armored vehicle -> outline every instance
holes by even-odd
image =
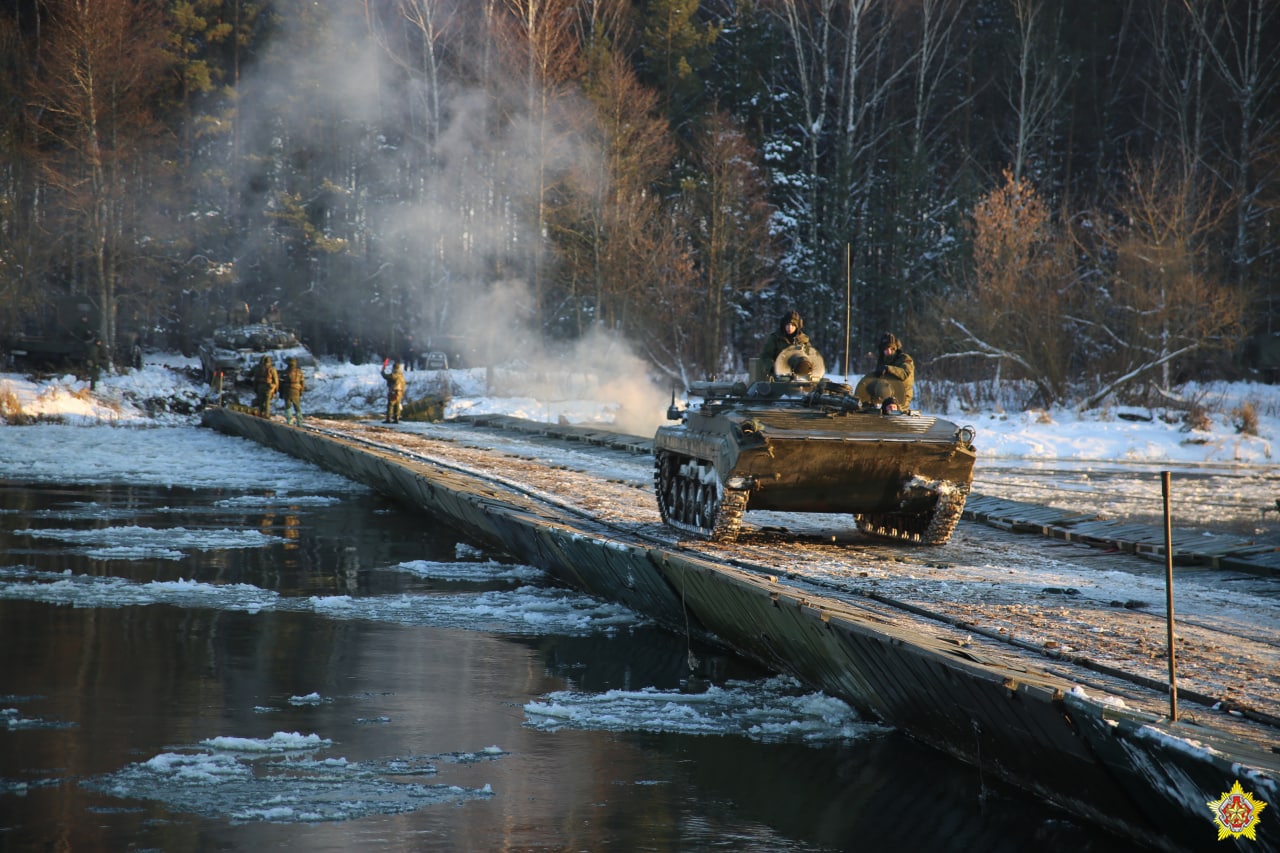
[[[702,398],[702,404],[682,410],[673,402],[667,417],[682,423],[659,427],[654,437],[655,491],[663,522],[681,531],[719,542],[735,541],[744,511],[751,509],[813,513],[851,513],[859,530],[871,535],[930,545],[947,543],[959,519],[971,485],[975,454],[973,429],[918,412],[882,413],[881,407],[857,398],[848,385],[823,379],[824,363],[815,349],[807,346],[787,348],[778,356],[769,379],[752,383],[694,382],[689,396]]]
[[[29,318],[29,326],[2,343],[14,365],[41,369],[83,364],[88,361],[99,329],[100,315],[96,305],[86,296],[63,296],[52,303],[52,315],[48,317],[48,307],[43,314],[47,316]]]
[[[267,323],[254,323],[220,328],[200,344],[199,355],[205,380],[211,384],[220,372],[223,376],[223,383],[228,386],[251,384],[253,369],[263,355],[270,355],[277,368],[283,368],[289,357],[296,357],[302,369],[309,371],[316,367],[316,361],[309,349],[301,343],[292,331]]]

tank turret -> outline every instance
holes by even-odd
[[[744,512],[750,509],[808,513],[851,513],[859,530],[871,535],[936,546],[948,541],[959,519],[971,485],[975,458],[974,429],[916,411],[886,413],[845,384],[825,379],[822,357],[811,346],[784,349],[774,362],[771,379],[754,382],[694,382],[689,396],[701,398],[701,404],[669,410],[681,423],[659,427],[654,437],[655,489],[660,513],[665,523],[686,533],[724,543],[736,540]]]

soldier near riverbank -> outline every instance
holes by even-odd
[[[385,369],[391,360],[384,360],[382,376],[387,384],[387,403],[385,423],[399,423],[402,405],[406,384],[401,362],[397,361],[389,372]]]
[[[269,418],[272,398],[276,395],[279,387],[279,375],[269,355],[263,355],[254,369],[253,376],[255,391],[255,399],[254,406],[257,414],[262,417]]]
[[[287,361],[287,368],[280,378],[279,394],[284,402],[284,416],[286,424],[290,424],[292,411],[292,422],[298,426],[302,426],[302,417],[300,407],[300,401],[302,393],[305,389],[305,377],[296,357],[290,357]]]
[[[96,390],[96,386],[100,378],[102,368],[106,360],[106,349],[103,345],[101,339],[94,335],[88,345],[87,350],[86,367],[87,367],[91,391]]]

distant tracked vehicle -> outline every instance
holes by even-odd
[[[858,529],[870,535],[935,546],[948,541],[961,515],[971,484],[975,460],[974,429],[921,413],[882,414],[881,408],[859,399],[847,385],[822,378],[825,370],[821,355],[809,345],[785,349],[776,359],[771,380],[752,383],[696,382],[689,390],[704,402],[681,411],[673,402],[667,417],[682,423],[659,427],[654,437],[655,489],[661,516],[668,525],[699,537],[726,543],[736,540],[744,511],[751,509],[812,513],[852,513]]]
[[[15,368],[50,370],[87,363],[92,355],[100,326],[100,314],[95,304],[86,296],[64,296],[53,301],[51,314],[46,308],[45,316],[30,317],[30,326],[0,343]]]
[[[315,370],[316,361],[310,350],[301,343],[294,332],[269,323],[252,323],[243,325],[218,328],[200,344],[199,353],[202,371],[206,382],[213,384],[218,374],[222,374],[223,385],[230,387],[252,384],[252,374],[262,355],[269,355],[277,369],[283,369],[290,357],[297,358],[300,366],[307,371]]]

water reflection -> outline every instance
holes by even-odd
[[[846,736],[835,721],[822,745],[742,735],[757,710],[780,701],[761,671],[637,620],[591,613],[585,625],[564,618],[497,631],[476,630],[494,596],[519,596],[573,615],[573,594],[548,591],[527,571],[497,564],[449,531],[367,493],[299,496],[138,487],[23,487],[0,487],[0,649],[0,845],[6,848],[203,850],[270,846],[342,851],[358,846],[451,850],[711,850],[988,849],[1107,850],[1120,846],[902,737],[865,728]],[[703,705],[702,690],[733,690],[740,681],[750,701],[732,706],[712,734],[660,733],[644,717],[589,698],[615,691],[665,691],[655,702],[671,725]],[[76,539],[82,532],[126,530],[181,557],[104,557]],[[529,705],[556,701],[558,690],[589,694],[581,717],[597,724],[547,730],[531,723]],[[76,585],[77,591],[30,600],[33,588]],[[345,615],[313,604],[336,599],[360,605]],[[472,625],[431,621],[471,608]],[[123,585],[151,596],[113,599]],[[247,531],[263,537],[251,548],[235,542]],[[92,547],[108,547],[124,538],[108,534]]]

